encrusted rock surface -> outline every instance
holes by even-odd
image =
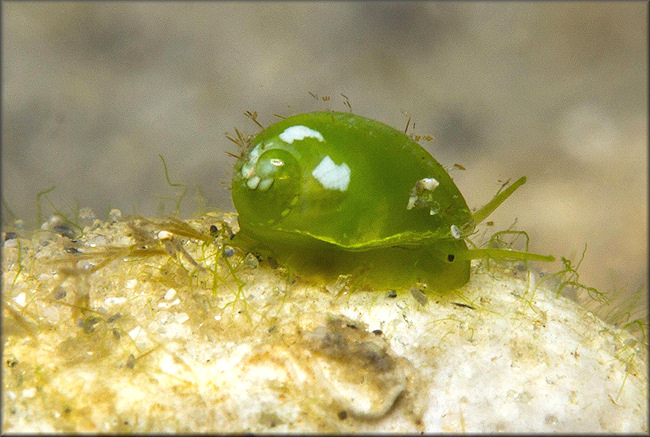
[[[119,218],[111,222],[93,221],[82,232],[54,219],[37,232],[5,240],[3,250],[3,432],[265,432],[307,431],[330,432],[647,432],[646,346],[632,335],[605,323],[581,306],[539,283],[536,273],[477,263],[468,285],[453,293],[418,292],[356,289],[346,278],[328,286],[309,285],[273,263],[229,247],[229,228],[238,229],[234,216],[213,213],[190,221]]]

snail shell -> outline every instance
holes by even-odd
[[[405,134],[382,123],[349,113],[315,112],[289,117],[265,129],[249,143],[236,164],[232,184],[232,199],[239,216],[240,232],[237,239],[248,249],[271,256],[300,275],[329,281],[341,274],[358,273],[363,282],[376,287],[405,287],[415,281],[427,282],[430,287],[441,290],[461,286],[469,280],[470,263],[468,259],[455,259],[468,250],[463,237],[474,230],[475,224],[465,200],[447,172],[427,151]]]

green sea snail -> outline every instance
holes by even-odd
[[[475,213],[471,212],[459,190],[443,167],[424,149],[406,134],[384,124],[355,114],[334,112],[315,112],[295,115],[269,126],[247,143],[236,163],[232,183],[232,199],[238,214],[240,230],[235,238],[244,249],[271,257],[297,274],[324,281],[332,281],[342,274],[358,275],[360,282],[379,289],[405,288],[416,282],[426,283],[430,289],[442,291],[462,286],[470,279],[470,259],[527,260],[552,261],[554,257],[499,248],[469,249],[465,240],[488,215],[526,181],[524,176],[498,194],[486,205]]]

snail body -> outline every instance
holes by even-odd
[[[416,281],[427,283],[431,289],[445,290],[462,286],[470,279],[470,259],[486,257],[528,259],[548,258],[533,254],[502,249],[468,249],[464,238],[475,230],[478,213],[472,214],[464,198],[447,172],[427,151],[405,134],[382,123],[349,113],[315,112],[292,116],[270,126],[253,138],[236,163],[232,183],[232,199],[239,216],[240,232],[237,237],[242,245],[248,249],[272,257],[298,274],[329,281],[342,274],[358,274],[363,283],[382,288],[406,286]],[[478,212],[482,220],[526,180],[522,178]]]

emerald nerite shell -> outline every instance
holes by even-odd
[[[292,116],[268,127],[251,140],[236,163],[232,184],[232,199],[239,216],[240,231],[235,240],[249,250],[272,257],[298,275],[329,281],[342,274],[356,274],[362,283],[379,288],[407,287],[417,281],[427,283],[431,289],[444,290],[462,286],[470,278],[470,260],[463,256],[468,250],[464,237],[475,229],[474,220],[465,200],[447,172],[427,151],[405,134],[382,123],[350,113],[314,112]]]

